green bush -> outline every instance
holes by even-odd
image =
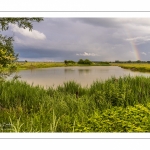
[[[91,65],[93,63],[89,60],[87,59],[83,60],[81,58],[78,62],[78,64],[86,64]]]
[[[150,103],[146,106],[148,107],[144,107],[143,105],[135,105],[134,107],[130,106],[129,106],[126,108],[119,107],[115,107],[110,109],[108,109],[101,113],[96,113],[86,121],[81,123],[78,122],[75,128],[75,131],[78,132],[149,132],[150,130]]]
[[[0,81],[0,126],[4,123],[12,123],[14,128],[8,131],[0,129],[0,131],[11,132],[19,131],[20,132],[89,132],[150,132],[149,123],[150,125],[150,113],[150,89],[149,91],[150,83],[150,78],[142,77],[134,77],[126,76],[128,77],[118,78],[113,77],[104,82],[99,81],[95,81],[91,86],[87,87],[83,87],[79,84],[73,81],[67,82],[62,85],[55,88],[51,87],[47,89],[37,86],[30,85],[25,82],[21,82],[17,80],[7,81]]]

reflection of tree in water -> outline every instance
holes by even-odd
[[[64,70],[65,74],[68,73],[74,73],[75,70],[70,68],[65,68]]]
[[[81,74],[89,74],[87,73],[91,72],[91,69],[78,69],[80,75]]]

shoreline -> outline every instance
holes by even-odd
[[[119,63],[115,64],[111,64],[111,65],[120,67],[124,69],[128,69],[132,71],[145,72],[150,72],[150,64],[146,63],[128,63],[124,64],[126,63],[122,64],[117,64]]]

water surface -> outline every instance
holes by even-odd
[[[18,73],[16,73],[22,77],[18,80],[22,80],[27,82],[27,83],[35,85],[40,85],[45,87],[49,87],[49,86],[53,87],[57,87],[57,86],[62,84],[65,82],[72,80],[76,81],[76,82],[81,84],[83,86],[89,86],[92,82],[97,80],[101,80],[103,81],[115,76],[117,78],[121,76],[123,76],[122,77],[127,75],[134,76],[140,75],[146,76],[150,76],[150,73],[134,72],[130,70],[119,68],[121,67],[115,66],[90,66],[86,67],[64,67],[46,68],[30,70],[23,70]]]

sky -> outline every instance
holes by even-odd
[[[20,28],[16,25],[10,24],[8,31],[2,33],[10,36],[14,36],[14,45],[15,53],[19,53],[19,61],[50,61],[54,62],[68,60],[72,60],[77,61],[80,59],[88,59],[94,61],[113,61],[117,60],[122,61],[127,61],[129,60],[134,61],[139,60],[146,61],[150,61],[150,18],[65,18],[44,18],[44,21],[37,23],[33,22],[33,28],[32,32],[27,29]]]

